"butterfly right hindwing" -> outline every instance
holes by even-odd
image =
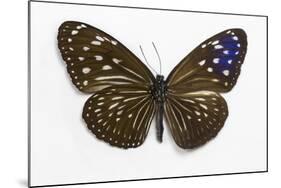
[[[108,88],[100,92],[98,92],[88,99],[84,107],[83,114],[83,118],[87,124],[88,128],[95,134],[97,138],[101,139],[115,146],[126,148],[138,147],[143,143],[147,135],[152,120],[155,114],[156,106],[155,102],[148,91],[129,87],[125,86],[121,86],[117,88]]]

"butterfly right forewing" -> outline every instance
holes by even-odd
[[[141,86],[144,88],[148,88],[154,82],[154,77],[148,68],[128,49],[119,41],[108,34],[92,26],[85,23],[70,21],[66,21],[59,27],[58,40],[58,44],[62,57],[66,63],[68,72],[72,79],[73,84],[82,92],[91,93],[101,90],[108,87],[123,85],[136,85]]]

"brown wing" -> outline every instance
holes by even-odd
[[[123,45],[117,40],[108,34],[94,27],[84,23],[71,21],[66,21],[59,27],[58,40],[58,45],[63,58],[66,63],[68,72],[72,79],[73,84],[81,91],[87,93],[96,93],[87,100],[83,112],[83,117],[88,127],[97,137],[114,146],[125,148],[137,147],[143,143],[149,129],[151,121],[155,112],[155,103],[152,96],[149,91],[154,82],[155,78],[147,67]]]
[[[179,90],[184,91],[194,91],[207,90],[219,92],[227,92],[231,90],[236,83],[240,73],[241,66],[243,63],[247,49],[247,37],[245,32],[241,29],[228,29],[218,34],[203,42],[181,61],[171,72],[167,79],[167,84],[170,90],[177,91]]]
[[[200,91],[196,92],[184,93],[179,93],[167,96],[164,108],[165,112],[165,117],[169,125],[172,134],[175,141],[179,147],[186,149],[197,147],[207,142],[212,138],[216,136],[219,131],[223,126],[228,114],[227,104],[223,98],[218,94],[214,92],[208,91]]]
[[[117,40],[108,34],[96,28],[85,23],[70,21],[66,21],[59,27],[58,40],[58,45],[62,56],[67,65],[67,69],[72,79],[73,84],[82,92],[91,93],[95,92],[108,87],[124,85],[140,86],[147,89],[152,84],[155,79],[153,75],[147,67],[128,49]]]
[[[216,92],[227,92],[231,90],[236,83],[240,73],[241,66],[245,58],[247,47],[247,37],[245,32],[241,29],[228,29],[218,34],[203,42],[181,61],[173,70],[167,78],[167,97],[165,105],[165,116],[167,120],[174,139],[179,146],[183,148],[193,148],[202,145],[215,136],[223,126],[227,117],[228,111],[226,101]]]
[[[140,146],[144,141],[147,135],[150,125],[155,113],[155,102],[148,91],[137,88],[139,89],[123,86],[116,88],[108,88],[102,91],[96,93],[88,99],[84,107],[83,113],[83,117],[88,127],[96,136],[98,138],[103,140],[111,145],[123,148],[132,148]]]

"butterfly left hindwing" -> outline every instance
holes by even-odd
[[[245,57],[247,49],[247,37],[245,32],[241,29],[228,29],[218,34],[203,42],[198,46],[189,54],[172,70],[167,79],[167,84],[170,89],[177,90],[191,91],[208,90],[219,92],[228,92],[233,88],[240,74],[240,69]]]
[[[215,92],[207,91],[197,91],[199,92],[176,93],[172,94],[168,94],[165,103],[165,116],[167,120],[169,126],[174,139],[178,146],[185,149],[197,147],[205,143],[217,135],[217,134],[223,126],[228,115],[227,105],[225,101],[222,96]]]

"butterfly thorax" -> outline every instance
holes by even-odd
[[[152,94],[154,98],[157,102],[158,103],[163,103],[165,98],[166,90],[166,85],[164,80],[164,76],[160,75],[157,75],[156,77],[156,81],[152,87],[151,90]]]
[[[164,131],[163,124],[164,104],[166,92],[166,86],[163,75],[157,75],[156,77],[156,81],[152,87],[151,90],[153,97],[157,104],[157,112],[156,121],[157,135],[157,139],[161,142],[162,142],[163,132]]]

